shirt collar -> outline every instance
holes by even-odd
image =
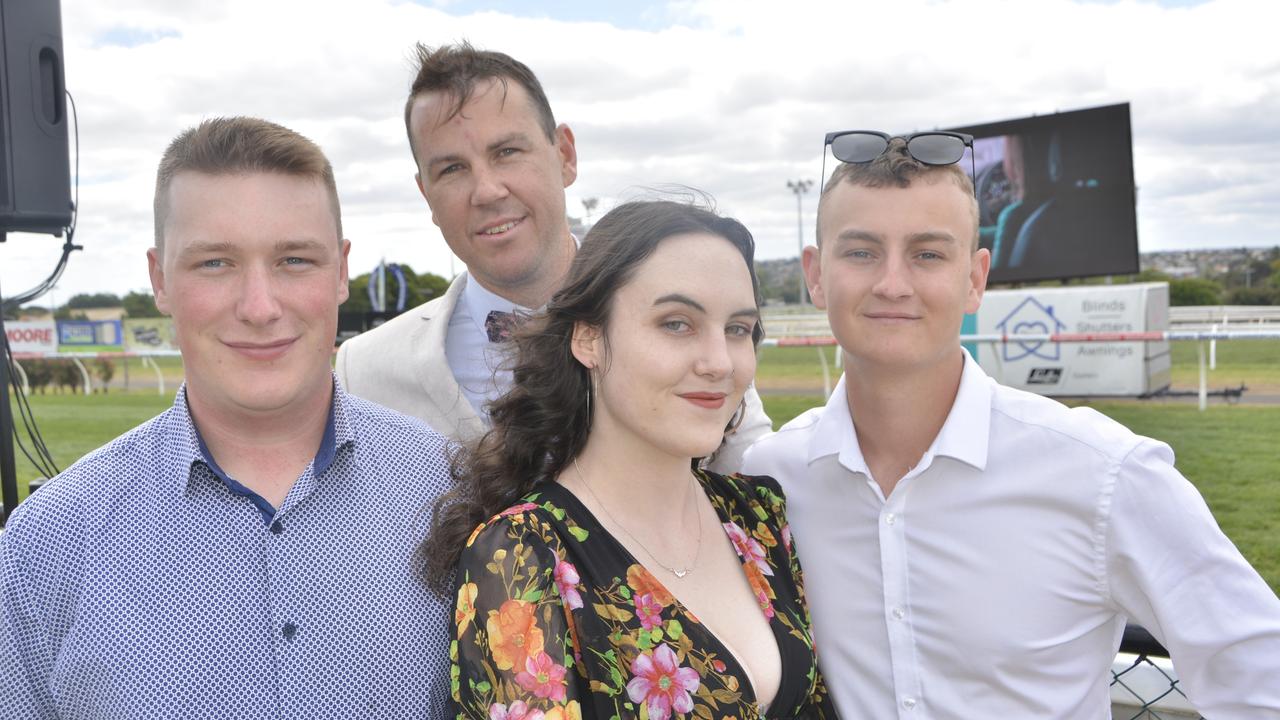
[[[171,459],[180,464],[183,471],[173,473],[174,480],[180,484],[179,490],[185,490],[192,480],[197,462],[203,462],[218,478],[225,475],[209,452],[191,415],[186,397],[186,383],[177,392],[172,410],[172,421],[166,431]],[[349,414],[348,399],[334,373],[330,378],[334,390],[325,427],[319,448],[313,462],[313,474],[319,478],[332,464],[339,449],[356,440]]]
[[[961,349],[964,355],[964,364],[959,388],[951,410],[927,454],[935,456],[947,456],[961,461],[979,470],[984,470],[987,461],[993,388],[992,382],[966,350]]]
[[[465,306],[470,318],[476,329],[482,336],[487,336],[485,328],[485,320],[491,312],[516,313],[528,315],[531,311],[487,289],[468,275],[462,291],[461,301]]]
[[[964,363],[958,392],[946,420],[924,457],[949,456],[981,470],[985,468],[988,451],[992,394],[992,382],[965,349]],[[822,456],[837,455],[841,464],[850,471],[871,475],[859,445],[847,399],[843,374],[831,395],[809,441],[807,462],[811,463]]]

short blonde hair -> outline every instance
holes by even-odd
[[[222,175],[267,172],[319,180],[329,195],[339,242],[343,239],[340,208],[332,166],[318,145],[300,134],[275,123],[252,117],[222,117],[207,120],[180,133],[170,144],[163,155],[158,168],[154,202],[155,246],[163,253],[163,228],[170,212],[168,192],[174,177],[183,172],[197,172],[212,175]]]
[[[905,139],[893,138],[884,152],[878,158],[866,163],[840,163],[822,190],[818,207],[818,224],[817,242],[821,245],[821,219],[824,206],[831,191],[842,183],[871,188],[883,188],[887,187],[908,188],[916,178],[923,178],[928,183],[948,178],[971,199],[971,214],[974,225],[973,250],[978,250],[979,231],[979,210],[973,182],[967,173],[956,163],[944,165],[927,165],[919,162],[908,153]]]

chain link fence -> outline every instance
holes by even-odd
[[[1113,720],[1204,720],[1190,703],[1181,688],[1165,648],[1143,628],[1130,624],[1125,631],[1119,654],[1113,663],[1111,693]]]

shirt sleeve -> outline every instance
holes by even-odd
[[[744,455],[749,447],[756,441],[772,432],[772,422],[765,411],[759,395],[753,383],[744,394],[744,417],[738,428],[726,437],[711,463],[707,464],[708,469],[723,475],[735,473],[742,469]]]
[[[473,537],[461,556],[457,574],[459,585],[453,635],[452,693],[459,708],[459,719],[488,720],[493,717],[521,717],[538,710],[549,720],[581,717],[569,611],[562,602],[557,581],[557,569],[562,577],[577,574],[562,558],[563,551],[553,530],[533,513],[518,512],[493,520]]]
[[[1245,720],[1280,719],[1280,600],[1219,528],[1199,492],[1174,468],[1172,451],[1164,444],[1146,439],[1119,465],[1111,503],[1106,560],[1108,591],[1118,609],[1150,631],[1169,651],[1182,688],[1201,713],[1216,720]]]
[[[49,688],[49,676],[53,666],[54,651],[50,634],[40,618],[36,589],[30,581],[22,549],[25,538],[17,517],[11,519],[8,529],[0,534],[0,713],[5,717],[25,720],[46,719],[53,720],[56,716]]]

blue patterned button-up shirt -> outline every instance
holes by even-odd
[[[311,720],[326,718],[443,718],[448,690],[448,603],[432,595],[415,575],[414,547],[425,535],[431,503],[448,485],[444,438],[418,421],[336,390],[327,440],[268,523],[254,499],[230,487],[206,463],[182,390],[169,410],[80,460],[17,508],[0,538],[0,718],[116,719],[121,718],[256,718]]]

